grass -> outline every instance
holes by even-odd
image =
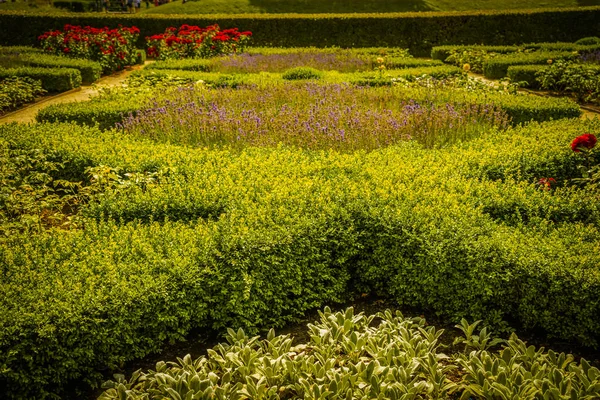
[[[434,11],[452,11],[539,8],[558,7],[571,7],[600,5],[600,0],[532,0],[527,2],[520,0],[368,0],[334,0],[330,1],[316,0],[200,0],[198,1],[187,1],[184,5],[179,1],[148,9],[142,8],[142,13],[155,14],[208,14],[217,13],[232,14],[255,13],[352,13]]]
[[[22,0],[14,2],[10,0],[4,3],[0,3],[0,11],[14,10],[19,11],[46,12],[44,13],[64,14],[69,12],[59,8],[51,6],[47,1],[34,0],[27,2]]]

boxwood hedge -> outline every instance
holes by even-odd
[[[31,45],[36,43],[38,35],[47,30],[61,28],[66,24],[115,27],[119,24],[141,28],[140,47],[145,36],[163,32],[167,27],[185,24],[205,26],[218,22],[223,28],[235,27],[253,32],[253,44],[260,46],[304,47],[309,46],[371,47],[376,46],[409,48],[414,55],[428,55],[432,46],[448,44],[468,44],[509,45],[528,42],[539,42],[574,41],[584,37],[596,35],[600,30],[600,7],[579,7],[579,8],[506,11],[427,13],[420,13],[301,15],[296,14],[270,15],[191,15],[145,16],[82,14],[64,16],[12,11],[0,12],[0,44]]]
[[[535,179],[551,175],[561,182],[578,174],[576,155],[569,148],[570,139],[583,132],[600,132],[599,121],[569,121],[517,127],[444,150],[423,150],[413,143],[368,153],[307,152],[291,148],[248,149],[240,153],[224,150],[191,149],[132,140],[117,133],[65,124],[0,125],[0,144],[5,147],[36,149],[64,163],[56,178],[81,179],[87,166],[110,165],[124,178],[125,173],[156,173],[159,181],[145,185],[128,185],[106,192],[83,210],[84,225],[78,230],[52,230],[38,235],[15,235],[0,242],[1,293],[3,300],[0,315],[0,387],[8,398],[41,398],[60,394],[74,379],[96,384],[100,371],[160,349],[164,340],[180,340],[192,329],[221,330],[228,326],[243,326],[251,331],[264,326],[280,326],[312,308],[371,291],[402,304],[427,309],[450,319],[481,318],[497,325],[506,320],[565,339],[597,345],[600,331],[598,228],[598,207],[585,201],[586,196],[565,189],[552,194],[536,190]]]
[[[79,70],[71,68],[51,68],[29,67],[18,67],[12,68],[0,69],[0,80],[11,77],[29,77],[35,80],[41,81],[43,89],[49,92],[61,92],[70,90],[81,86],[82,80],[81,74]]]

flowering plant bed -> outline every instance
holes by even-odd
[[[248,31],[240,32],[235,28],[221,30],[219,26],[215,24],[204,28],[184,24],[178,29],[174,27],[167,28],[163,34],[159,34],[147,37],[148,55],[156,58],[160,60],[190,58],[207,58],[216,56],[242,52],[248,43],[252,34]]]
[[[43,49],[47,52],[77,58],[83,58],[98,61],[102,66],[104,74],[120,70],[126,66],[136,64],[137,56],[135,45],[140,30],[136,27],[124,27],[120,25],[117,29],[84,27],[66,24],[63,30],[47,31],[38,38]]]

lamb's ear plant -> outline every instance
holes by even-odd
[[[463,332],[464,337],[456,337],[453,343],[455,345],[464,344],[464,353],[470,350],[479,351],[484,351],[488,349],[504,342],[504,340],[497,338],[492,338],[492,335],[488,331],[487,327],[484,327],[476,334],[476,327],[483,321],[479,320],[470,325],[466,319],[462,318],[460,324],[454,326]]]

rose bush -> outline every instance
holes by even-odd
[[[249,41],[252,34],[250,31],[240,32],[235,28],[221,30],[219,26],[215,24],[204,28],[184,24],[178,29],[174,27],[167,28],[164,33],[146,37],[147,43],[147,51],[149,56],[154,57],[160,60],[190,58],[207,58],[221,55],[232,54],[242,52]]]
[[[140,30],[136,27],[126,27],[120,26],[115,29],[103,28],[83,27],[66,24],[63,30],[49,31],[39,36],[41,46],[46,52],[78,58],[83,58],[97,61],[102,65],[104,73],[110,73],[122,69],[126,66],[135,64],[137,60],[135,46]]]

